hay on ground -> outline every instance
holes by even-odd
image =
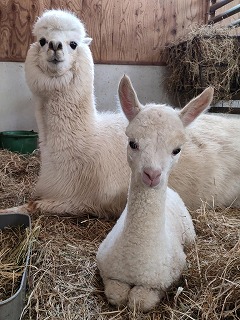
[[[173,287],[159,307],[152,312],[143,315],[137,311],[130,311],[126,308],[116,309],[108,304],[104,295],[104,288],[97,269],[95,255],[99,244],[111,229],[114,223],[100,220],[90,217],[86,219],[39,215],[32,215],[32,225],[39,228],[39,232],[34,243],[29,270],[29,286],[27,296],[27,304],[23,314],[23,320],[51,320],[110,319],[137,319],[150,320],[167,319],[177,320],[181,319],[228,320],[239,319],[240,315],[240,210],[227,209],[222,211],[213,210],[209,211],[204,207],[200,210],[192,213],[198,237],[195,245],[188,249],[188,268],[184,273],[178,286]],[[14,155],[8,154],[9,158],[3,157],[6,167]],[[33,185],[29,185],[25,190],[27,196],[32,193]],[[15,198],[18,202],[18,192],[22,192],[21,187],[18,191],[14,185]],[[34,180],[35,182],[38,173],[38,168]],[[15,176],[17,185],[19,177]],[[25,181],[29,181],[26,173]],[[21,159],[25,163],[26,159]],[[5,170],[7,175],[9,170]],[[6,182],[9,177],[5,177]],[[9,194],[13,191],[9,190]]]
[[[0,148],[0,210],[9,207],[18,206],[27,202],[31,198],[37,178],[38,173],[40,168],[40,164],[39,155],[35,154],[27,155],[23,155],[16,153],[11,152],[4,149],[2,151]]]

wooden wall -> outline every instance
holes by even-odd
[[[24,61],[29,46],[34,40],[31,34],[32,26],[37,17],[46,9],[57,8],[63,8],[72,10],[80,17],[85,24],[88,33],[93,39],[91,46],[95,63],[136,64],[161,65],[165,63],[163,52],[164,47],[171,42],[176,40],[187,32],[189,27],[195,24],[201,25],[207,21],[207,13],[209,1],[205,0],[64,0],[0,0],[0,61]]]

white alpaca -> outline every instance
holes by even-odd
[[[122,108],[129,122],[126,132],[129,142],[127,159],[132,172],[127,206],[114,227],[101,244],[97,253],[97,263],[104,283],[106,297],[111,304],[119,306],[127,303],[132,310],[136,306],[144,312],[149,311],[157,305],[168,288],[179,279],[186,264],[186,257],[184,251],[184,245],[194,241],[195,233],[191,217],[179,195],[167,187],[169,174],[174,164],[176,164],[180,156],[181,150],[186,140],[186,127],[202,112],[208,107],[209,98],[214,93],[212,88],[206,89],[197,99],[193,100],[181,111],[177,111],[167,106],[158,106],[151,104],[143,107],[140,103],[128,77],[124,76],[119,84],[119,95]]]
[[[221,115],[207,114],[203,114],[192,123],[192,125],[186,128],[187,140],[183,147],[181,156],[177,165],[174,167],[169,179],[169,186],[179,193],[184,202],[189,209],[194,210],[199,208],[203,202],[207,202],[211,207],[218,207],[225,208],[230,206],[240,208],[240,119],[236,118],[227,118]]]
[[[126,155],[124,151],[127,143],[123,128],[126,126],[127,122],[121,114],[107,113],[98,114],[95,107],[93,82],[94,76],[94,69],[92,55],[88,46],[90,39],[86,37],[84,26],[77,17],[70,13],[59,10],[51,10],[46,12],[39,18],[34,27],[33,32],[38,41],[31,45],[26,58],[25,68],[27,84],[37,99],[36,115],[39,131],[41,158],[41,170],[39,180],[36,187],[36,195],[41,199],[34,202],[30,209],[38,209],[60,214],[65,212],[77,214],[91,213],[100,217],[106,216],[111,217],[119,216],[125,206],[130,172],[126,164]]]
[[[39,199],[28,206],[29,212],[38,208],[43,211],[49,211],[57,214],[70,213],[78,214],[91,213],[99,217],[118,217],[126,203],[130,171],[127,163],[125,151],[127,142],[124,132],[127,122],[123,115],[110,113],[99,114],[95,109],[93,82],[94,70],[92,56],[88,46],[90,39],[86,37],[86,33],[83,24],[72,14],[59,10],[51,10],[46,12],[38,19],[33,31],[38,40],[29,49],[25,63],[26,79],[29,86],[36,98],[36,115],[39,131],[41,155],[41,170],[36,189],[36,195]],[[198,209],[203,201],[222,207],[233,206],[240,207],[240,119],[231,119],[213,115],[202,115],[186,129],[187,135],[181,158],[171,173],[169,180],[169,186],[179,193],[189,209]],[[18,212],[26,210],[26,206],[14,208]],[[212,102],[209,96],[208,103]]]

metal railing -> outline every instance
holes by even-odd
[[[216,15],[216,11],[220,8],[233,1],[234,0],[220,0],[222,1],[211,0],[211,4],[209,10],[209,17],[208,24],[213,24],[223,20],[227,18],[240,12],[240,4],[236,5],[231,8],[220,14]],[[236,19],[236,20],[232,22],[227,26],[230,27],[239,27],[240,25],[240,19]]]

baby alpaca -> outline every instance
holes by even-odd
[[[120,82],[119,89],[119,96],[122,108],[129,122],[126,132],[129,142],[127,153],[128,162],[132,172],[127,205],[116,224],[101,244],[97,253],[97,263],[104,283],[106,297],[111,304],[119,306],[126,304],[132,309],[136,307],[144,312],[151,310],[159,303],[165,292],[172,284],[179,280],[182,272],[186,265],[186,258],[183,246],[194,241],[195,235],[194,227],[189,213],[179,195],[174,191],[167,187],[169,175],[172,168],[177,162],[180,156],[182,147],[186,140],[185,128],[201,113],[209,106],[209,101],[212,97],[213,89],[208,87],[198,98],[192,100],[182,111],[177,111],[167,106],[158,106],[150,104],[143,107],[140,103],[128,77],[124,76]]]

